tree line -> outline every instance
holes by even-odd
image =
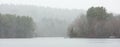
[[[68,28],[68,36],[71,37],[77,37],[80,38],[78,37],[89,38],[107,38],[111,37],[120,38],[120,15],[113,15],[113,13],[108,13],[104,7],[92,7],[88,9],[86,13],[87,14],[84,14],[77,18]]]
[[[34,32],[35,28],[34,26],[34,22],[32,18],[27,16],[22,16],[7,14],[0,14],[0,38],[30,38],[34,36]]]

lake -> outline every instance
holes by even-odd
[[[93,38],[95,39],[89,38],[90,39],[86,38],[71,38],[73,39],[67,38],[57,37],[53,37],[49,38],[51,37],[47,38],[48,37],[45,38],[44,36],[43,38],[39,38],[25,39],[0,39],[0,47],[119,47],[120,45],[120,39],[97,39]]]

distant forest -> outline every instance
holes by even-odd
[[[6,4],[1,4],[0,7],[0,13],[3,14],[10,14],[18,16],[27,16],[32,18],[35,24],[35,29],[36,37],[67,37],[67,29],[70,23],[78,16],[83,13],[84,13],[84,11],[80,9],[81,10],[77,9],[67,9],[53,8],[40,6],[26,5],[12,5],[8,4],[10,5]]]
[[[24,5],[0,5],[0,38],[25,38],[42,37],[62,37],[79,38],[111,38],[109,37],[119,38],[120,36],[120,17],[119,13],[118,15],[113,13],[108,13],[106,9],[103,7],[92,7],[87,10],[87,11],[75,9],[60,9],[45,7],[30,6]]]
[[[82,15],[78,18],[69,26],[68,31],[69,31],[68,34],[71,38],[77,38],[75,37],[80,38],[112,38],[110,37],[115,38],[119,38],[120,36],[120,15],[116,15],[112,13],[108,13],[104,7],[92,7],[88,9],[86,13],[87,14]]]
[[[27,16],[19,16],[8,14],[0,14],[0,38],[30,38],[34,36],[34,32],[35,28],[34,26],[34,22],[32,18]]]

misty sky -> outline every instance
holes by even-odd
[[[120,13],[120,5],[119,7],[120,3],[120,0],[0,0],[0,4],[17,4],[15,5],[19,4],[20,6],[20,4],[25,5],[32,5],[43,6],[57,8],[63,8],[76,9],[82,9],[87,10],[89,7],[94,6],[104,6],[109,12]]]

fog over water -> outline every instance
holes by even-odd
[[[108,9],[109,12],[120,13],[120,8],[119,10],[120,7],[119,6],[120,2],[119,4],[120,0],[0,0],[0,4],[14,4],[19,5],[17,4],[22,5],[20,4],[25,5],[30,5],[43,6],[47,7],[60,8],[73,9],[82,9],[86,10],[92,6],[102,6]]]
[[[0,0],[0,9],[1,17],[0,21],[3,21],[1,22],[0,23],[0,35],[2,39],[0,39],[0,47],[119,47],[120,45],[120,39],[111,39],[120,36],[118,31],[120,31],[119,28],[120,28],[120,24],[119,19],[120,21],[120,15],[116,16],[114,16],[114,14],[119,14],[120,14],[120,10],[119,3],[120,5],[120,0]],[[70,24],[70,31],[75,31],[75,34],[76,36],[80,36],[81,34],[79,35],[79,31],[86,31],[87,28],[85,27],[88,27],[86,23],[88,22],[85,16],[84,18],[84,14],[85,15],[87,16],[86,12],[90,7],[92,8],[92,6],[101,6],[105,7],[107,11],[105,14],[106,17],[102,16],[105,18],[108,20],[107,22],[102,19],[103,21],[96,20],[92,26],[90,28],[94,27],[93,29],[98,32],[97,34],[103,34],[103,36],[107,34],[108,34],[108,37],[98,38],[68,38],[66,38],[71,36],[68,36],[68,28]],[[25,26],[25,25],[29,24],[28,23],[32,23],[32,24],[29,25],[33,25],[34,24],[35,28],[36,29],[30,28],[27,27],[29,27],[29,26]],[[100,31],[112,31],[109,33],[104,34],[104,32],[101,33]],[[27,20],[28,20],[32,21],[32,17],[33,19],[33,23],[32,22],[28,22],[27,24],[26,24]],[[26,20],[25,18],[21,16],[26,16],[28,19]],[[106,26],[106,30],[102,30],[104,26],[105,28]],[[14,14],[10,17],[9,18],[9,14]],[[19,25],[19,21],[21,21],[22,24]],[[29,38],[30,34],[33,37]],[[113,16],[111,13],[110,14],[108,13],[111,12],[113,13]],[[108,15],[112,17],[110,17],[106,18]],[[28,29],[27,31],[25,30],[24,29],[28,28]],[[95,8],[93,8],[93,9],[97,10],[95,12],[98,10]],[[17,20],[19,20],[18,21],[14,21],[14,19]],[[79,28],[78,26],[82,27],[84,28]],[[30,30],[31,31],[29,36],[29,31]],[[94,32],[91,36],[93,35],[93,37],[94,37]],[[76,20],[75,23],[72,21]],[[75,19],[77,18],[82,18],[80,19]],[[79,17],[82,16],[83,16],[83,18]],[[26,32],[22,32],[22,31],[26,31]],[[100,7],[100,8],[105,9],[101,7]],[[28,17],[29,15],[31,18]],[[4,25],[5,23],[5,26],[1,26]],[[30,26],[31,28],[32,27],[34,26]],[[31,30],[29,29],[33,29],[34,30]],[[97,19],[96,16],[95,18]],[[14,24],[17,23],[16,25]],[[106,23],[108,24],[103,24]],[[73,33],[74,35],[74,32],[72,32]],[[27,34],[28,32],[28,35],[25,34]],[[91,10],[90,12],[92,12]],[[17,17],[16,15],[18,15]],[[19,14],[20,16],[19,18]],[[26,21],[24,21],[25,19]],[[19,26],[17,26],[18,24]],[[7,33],[6,31],[7,29]],[[92,29],[91,31],[93,31]],[[88,36],[90,36],[89,34]],[[101,16],[101,13],[100,14]],[[5,14],[7,15],[4,15]],[[15,16],[14,15],[15,13]],[[34,23],[35,22],[35,25]],[[6,24],[7,23],[9,24]],[[82,25],[79,25],[80,24]],[[24,27],[26,28],[23,28]],[[19,30],[16,30],[17,29]],[[80,29],[82,30],[79,30]],[[34,31],[34,34],[33,32]],[[84,37],[84,34],[83,35]],[[96,34],[95,35],[97,36]],[[115,35],[117,36],[114,36]],[[14,38],[15,37],[17,38]],[[22,38],[19,38],[20,37]]]
[[[0,13],[3,14],[7,14],[5,13],[10,14],[23,15],[32,17],[33,19],[34,20],[35,20],[37,28],[36,30],[38,34],[38,36],[61,36],[59,37],[64,36],[68,36],[66,35],[67,31],[68,25],[71,24],[72,20],[73,22],[74,20],[77,16],[81,16],[82,14],[86,12],[87,9],[93,6],[101,6],[105,7],[108,12],[112,12],[113,14],[120,13],[120,9],[119,9],[120,7],[118,7],[120,3],[119,4],[119,0],[0,0]]]

